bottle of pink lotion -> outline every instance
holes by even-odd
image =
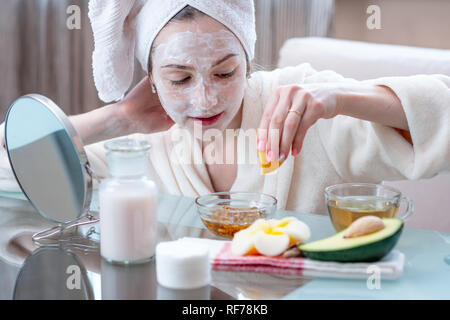
[[[146,141],[126,139],[119,139],[106,142],[104,146],[107,150],[107,155],[110,177],[101,182],[99,188],[100,239],[101,256],[110,263],[129,264],[142,263],[150,260],[154,257],[157,238],[157,189],[155,183],[147,177],[148,154],[151,146]]]

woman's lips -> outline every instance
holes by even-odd
[[[199,121],[205,126],[206,125],[211,125],[218,121],[221,116],[222,116],[223,112],[220,113],[214,116],[207,118],[205,118],[193,117],[194,120]]]

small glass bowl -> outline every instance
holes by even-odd
[[[277,199],[270,195],[252,192],[217,192],[197,197],[195,201],[201,220],[212,233],[221,237],[231,239],[235,233],[248,227],[257,219],[266,218],[270,217],[276,210],[277,203]]]

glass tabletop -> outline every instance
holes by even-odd
[[[435,231],[416,229],[406,227],[396,248],[405,254],[406,259],[403,274],[398,280],[381,280],[380,286],[373,289],[368,285],[366,280],[352,280],[303,277],[289,277],[258,273],[212,271],[212,282],[210,286],[194,290],[172,290],[159,286],[156,280],[155,262],[132,266],[123,266],[111,265],[100,258],[98,247],[85,250],[69,246],[51,247],[37,247],[31,240],[32,234],[52,226],[49,222],[39,216],[21,194],[0,193],[0,299],[206,299],[450,299],[450,234]],[[204,227],[196,211],[194,199],[164,194],[160,194],[158,205],[158,241],[173,240],[183,237],[194,237],[219,239]],[[278,210],[275,216],[279,217],[294,215],[309,225],[312,231],[312,240],[321,239],[335,233],[328,217],[324,215]],[[97,194],[93,194],[92,210],[97,209]]]

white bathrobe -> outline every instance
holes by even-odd
[[[338,116],[332,119],[321,119],[308,130],[300,155],[295,158],[290,155],[275,174],[262,176],[257,163],[238,164],[237,177],[230,191],[252,191],[270,194],[278,198],[278,209],[322,214],[326,213],[324,190],[329,185],[346,182],[378,182],[386,180],[429,178],[441,172],[450,172],[450,77],[442,75],[418,75],[409,77],[387,77],[362,82],[386,86],[392,89],[400,99],[405,111],[413,144],[409,143],[393,128],[345,116]],[[149,158],[149,175],[156,183],[160,192],[191,197],[214,192],[205,163],[185,164],[171,134],[180,127],[174,125],[170,130],[154,134],[134,134],[129,137],[147,139],[152,145]],[[305,62],[297,66],[266,72],[257,72],[249,79],[243,106],[243,115],[240,134],[245,134],[247,129],[257,129],[267,101],[273,90],[280,85],[325,82],[356,82],[329,70],[318,72]],[[85,147],[89,162],[96,173],[101,176],[107,176],[108,172],[103,141]],[[5,152],[2,148],[0,160],[0,190],[19,190],[11,173]],[[248,150],[248,146],[243,139],[238,139],[238,157],[257,150]],[[202,159],[200,146],[197,141],[193,147],[193,158]]]

